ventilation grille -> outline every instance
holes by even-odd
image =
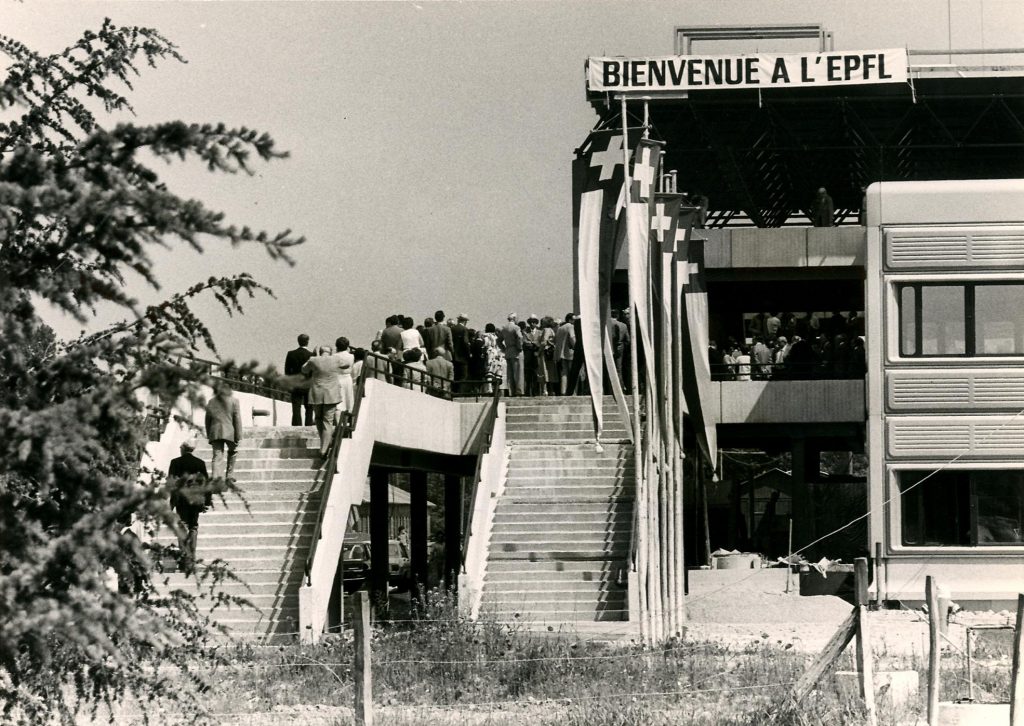
[[[1024,417],[988,416],[972,420],[965,417],[901,417],[888,419],[888,451],[893,458],[934,457],[967,459],[1005,455],[1024,456]]]
[[[888,402],[891,410],[904,411],[920,410],[925,411],[955,409],[966,406],[984,410],[1005,408],[1014,410],[1024,408],[1024,369],[1019,376],[1011,376],[1004,373],[995,374],[982,372],[949,374],[932,372],[890,373],[888,379]]]
[[[943,268],[953,267],[996,268],[1018,267],[1024,265],[1024,227],[979,227],[975,228],[920,228],[887,230],[886,235],[886,260],[888,267],[895,269]]]

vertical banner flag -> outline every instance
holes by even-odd
[[[695,239],[688,234],[684,258],[680,254],[680,279],[682,283],[682,303],[684,311],[681,322],[684,330],[683,370],[684,374],[683,389],[688,411],[701,449],[713,467],[717,459],[717,440],[715,422],[710,418],[711,382],[708,354],[709,336],[708,308],[704,269],[704,239]]]
[[[658,279],[651,281],[658,287],[661,307],[659,313],[660,317],[668,323],[667,339],[671,340],[675,332],[671,326],[673,301],[672,272],[675,259],[678,222],[682,199],[682,194],[658,192],[655,197],[654,210],[651,217],[651,238],[652,246],[660,264]],[[662,386],[670,387],[678,396],[679,390],[679,379],[670,364],[662,373],[663,379]],[[667,437],[669,432],[676,432],[675,419],[671,411],[666,411],[663,417]]]
[[[627,237],[629,256],[628,274],[630,294],[635,310],[633,325],[633,334],[638,335],[644,361],[644,367],[649,387],[655,380],[654,364],[655,360],[651,324],[651,256],[650,239],[651,217],[654,205],[655,183],[658,173],[662,148],[660,143],[646,139],[640,141],[634,154],[631,189],[627,201]]]
[[[581,344],[592,397],[596,398],[594,407],[598,439],[603,429],[602,409],[604,348],[603,339],[607,313],[601,301],[609,299],[616,254],[616,223],[623,186],[623,136],[621,131],[611,129],[592,132],[579,150],[573,164],[574,227],[581,326]]]

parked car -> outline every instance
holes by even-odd
[[[346,593],[353,592],[361,588],[368,577],[371,569],[371,543],[367,538],[350,539],[346,538],[343,543],[342,558],[343,586]],[[388,555],[389,563],[389,586],[399,589],[407,589],[410,583],[410,559],[408,549],[399,540],[391,539],[389,543]]]
[[[370,557],[369,542],[361,539],[355,540],[346,539],[343,543],[342,556],[343,585],[345,593],[350,593],[359,589],[367,579],[370,569]]]

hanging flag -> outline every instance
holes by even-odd
[[[634,308],[633,323],[633,334],[637,334],[644,361],[644,368],[649,387],[655,384],[654,355],[651,297],[651,217],[654,206],[655,184],[658,174],[662,148],[660,143],[645,138],[638,143],[632,166],[631,187],[626,207],[627,236],[629,257],[628,274],[630,293]]]
[[[674,337],[673,314],[673,286],[677,231],[682,198],[681,194],[660,192],[655,195],[654,206],[651,218],[651,242],[655,269],[653,273],[652,285],[658,304],[658,331],[656,338],[662,346],[668,345],[668,350],[661,350],[657,362],[660,367],[658,374],[662,390],[680,391],[681,379],[673,364],[672,341]],[[662,428],[667,434],[678,437],[674,402],[678,395],[672,395],[673,410],[661,410]],[[665,398],[661,403],[668,403]]]
[[[577,153],[573,166],[574,242],[576,248],[577,284],[581,322],[581,345],[592,398],[598,439],[603,431],[602,401],[603,393],[604,341],[611,287],[617,253],[617,221],[624,180],[624,138],[621,130],[606,129],[592,132]],[[636,141],[631,139],[630,148],[635,147]],[[610,358],[607,365],[613,369]]]
[[[713,468],[717,459],[717,440],[715,423],[711,418],[711,380],[708,356],[709,334],[708,309],[704,265],[704,239],[694,239],[689,233],[686,238],[685,249],[681,248],[679,256],[680,276],[682,287],[682,303],[685,313],[681,317],[683,332],[683,390],[688,413],[691,418],[700,448]]]

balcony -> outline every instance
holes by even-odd
[[[812,380],[753,380],[712,382],[711,417],[718,424],[799,424],[864,423],[866,419],[865,396],[865,381],[861,379],[816,379]]]

